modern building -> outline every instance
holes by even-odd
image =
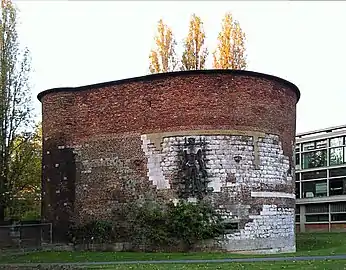
[[[296,139],[296,199],[296,229],[301,232],[318,231],[341,231],[346,230],[346,129],[346,125],[297,134]]]

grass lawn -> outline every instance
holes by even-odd
[[[346,254],[346,233],[317,233],[313,234],[308,233],[297,235],[297,253],[266,255],[244,255],[224,253],[141,253],[119,252],[38,252],[20,255],[0,257],[0,262],[5,263],[14,263],[65,262],[89,262],[93,261],[98,262],[112,261],[139,260],[196,259],[215,259],[244,257],[283,256],[298,256],[321,255],[327,255]],[[156,265],[152,264],[138,265],[119,265],[96,267],[88,267],[88,269],[184,269],[337,269],[346,269],[346,260],[335,260],[333,261],[318,261],[296,262],[267,262],[245,263],[222,263],[200,264],[162,264]]]
[[[92,267],[86,269],[106,269],[123,270],[127,269],[142,270],[184,270],[199,270],[205,269],[212,270],[216,269],[225,270],[242,270],[240,269],[249,270],[272,270],[285,269],[294,270],[299,269],[310,270],[314,269],[315,270],[339,270],[346,269],[346,261],[338,260],[340,261],[316,261],[294,262],[274,262],[266,263],[262,262],[256,263],[234,263],[212,264],[164,264],[156,265],[152,264],[144,265],[116,265],[110,266]]]

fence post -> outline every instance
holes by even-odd
[[[54,243],[53,242],[52,239],[53,234],[52,227],[52,223],[49,224],[50,232],[50,244]]]

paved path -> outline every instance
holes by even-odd
[[[128,264],[190,264],[197,263],[201,264],[208,263],[230,263],[234,262],[238,263],[243,262],[259,262],[290,261],[298,261],[321,260],[346,260],[346,254],[344,255],[320,256],[310,256],[288,257],[271,257],[249,258],[244,258],[222,259],[212,259],[176,260],[157,260],[135,261],[122,261],[100,262],[87,262],[55,263],[22,263],[4,264],[0,262],[0,267],[7,266],[23,267],[24,266],[35,266],[39,265],[43,266],[60,265],[82,266],[105,265]]]

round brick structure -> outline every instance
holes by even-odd
[[[167,200],[179,200],[178,182],[182,154],[186,149],[186,139],[194,138],[202,151],[206,174],[207,194],[230,225],[220,248],[231,251],[276,252],[295,251],[295,237],[294,233],[295,219],[294,162],[293,155],[295,139],[296,105],[300,96],[299,90],[294,84],[274,76],[248,71],[222,70],[201,70],[158,74],[74,88],[61,88],[46,90],[38,95],[43,107],[43,140],[42,211],[44,220],[53,222],[56,239],[63,237],[72,218],[81,222],[96,218],[106,218],[111,215],[112,207],[138,198],[149,192]],[[187,196],[193,201],[194,196]]]

